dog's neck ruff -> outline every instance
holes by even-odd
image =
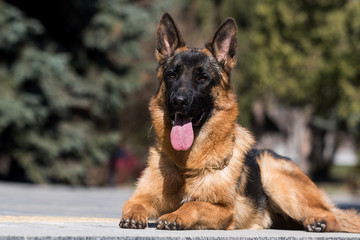
[[[218,165],[213,165],[207,166],[203,168],[189,168],[178,165],[176,162],[173,162],[176,169],[187,177],[195,177],[202,174],[206,172],[216,171],[220,171],[224,169],[228,166],[233,155],[233,152],[231,152],[231,154],[227,157]]]

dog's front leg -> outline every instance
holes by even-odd
[[[138,194],[140,195],[135,195],[128,200],[125,204],[123,208],[122,215],[119,225],[122,228],[128,228],[139,229],[147,227],[147,222],[148,218],[156,217],[157,213],[157,210],[154,205],[155,203],[153,196],[146,194]]]
[[[230,225],[232,221],[233,217],[233,213],[232,208],[222,205],[205,202],[198,202],[194,201],[185,203],[177,210],[171,213],[163,215],[159,218],[158,222],[157,229],[173,230],[194,229],[227,229]]]

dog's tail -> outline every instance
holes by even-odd
[[[354,209],[344,210],[335,208],[333,212],[334,212],[335,216],[341,227],[341,232],[360,233],[360,213],[358,212]]]

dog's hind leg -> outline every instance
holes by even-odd
[[[302,224],[307,231],[314,231],[318,232],[323,231],[334,232],[341,231],[340,226],[332,210],[335,209],[334,205],[325,195],[322,191],[318,189],[314,183],[306,176],[296,164],[287,159],[277,155],[270,151],[266,150],[257,156],[257,159],[261,173],[261,179],[265,192],[268,196],[272,208],[279,213],[291,218],[300,224]]]

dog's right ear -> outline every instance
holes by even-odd
[[[157,31],[156,46],[156,52],[155,50],[156,57],[158,61],[159,62],[163,61],[172,55],[175,51],[177,49],[185,46],[185,43],[174,21],[170,15],[169,13],[165,13],[162,17],[159,24]]]

